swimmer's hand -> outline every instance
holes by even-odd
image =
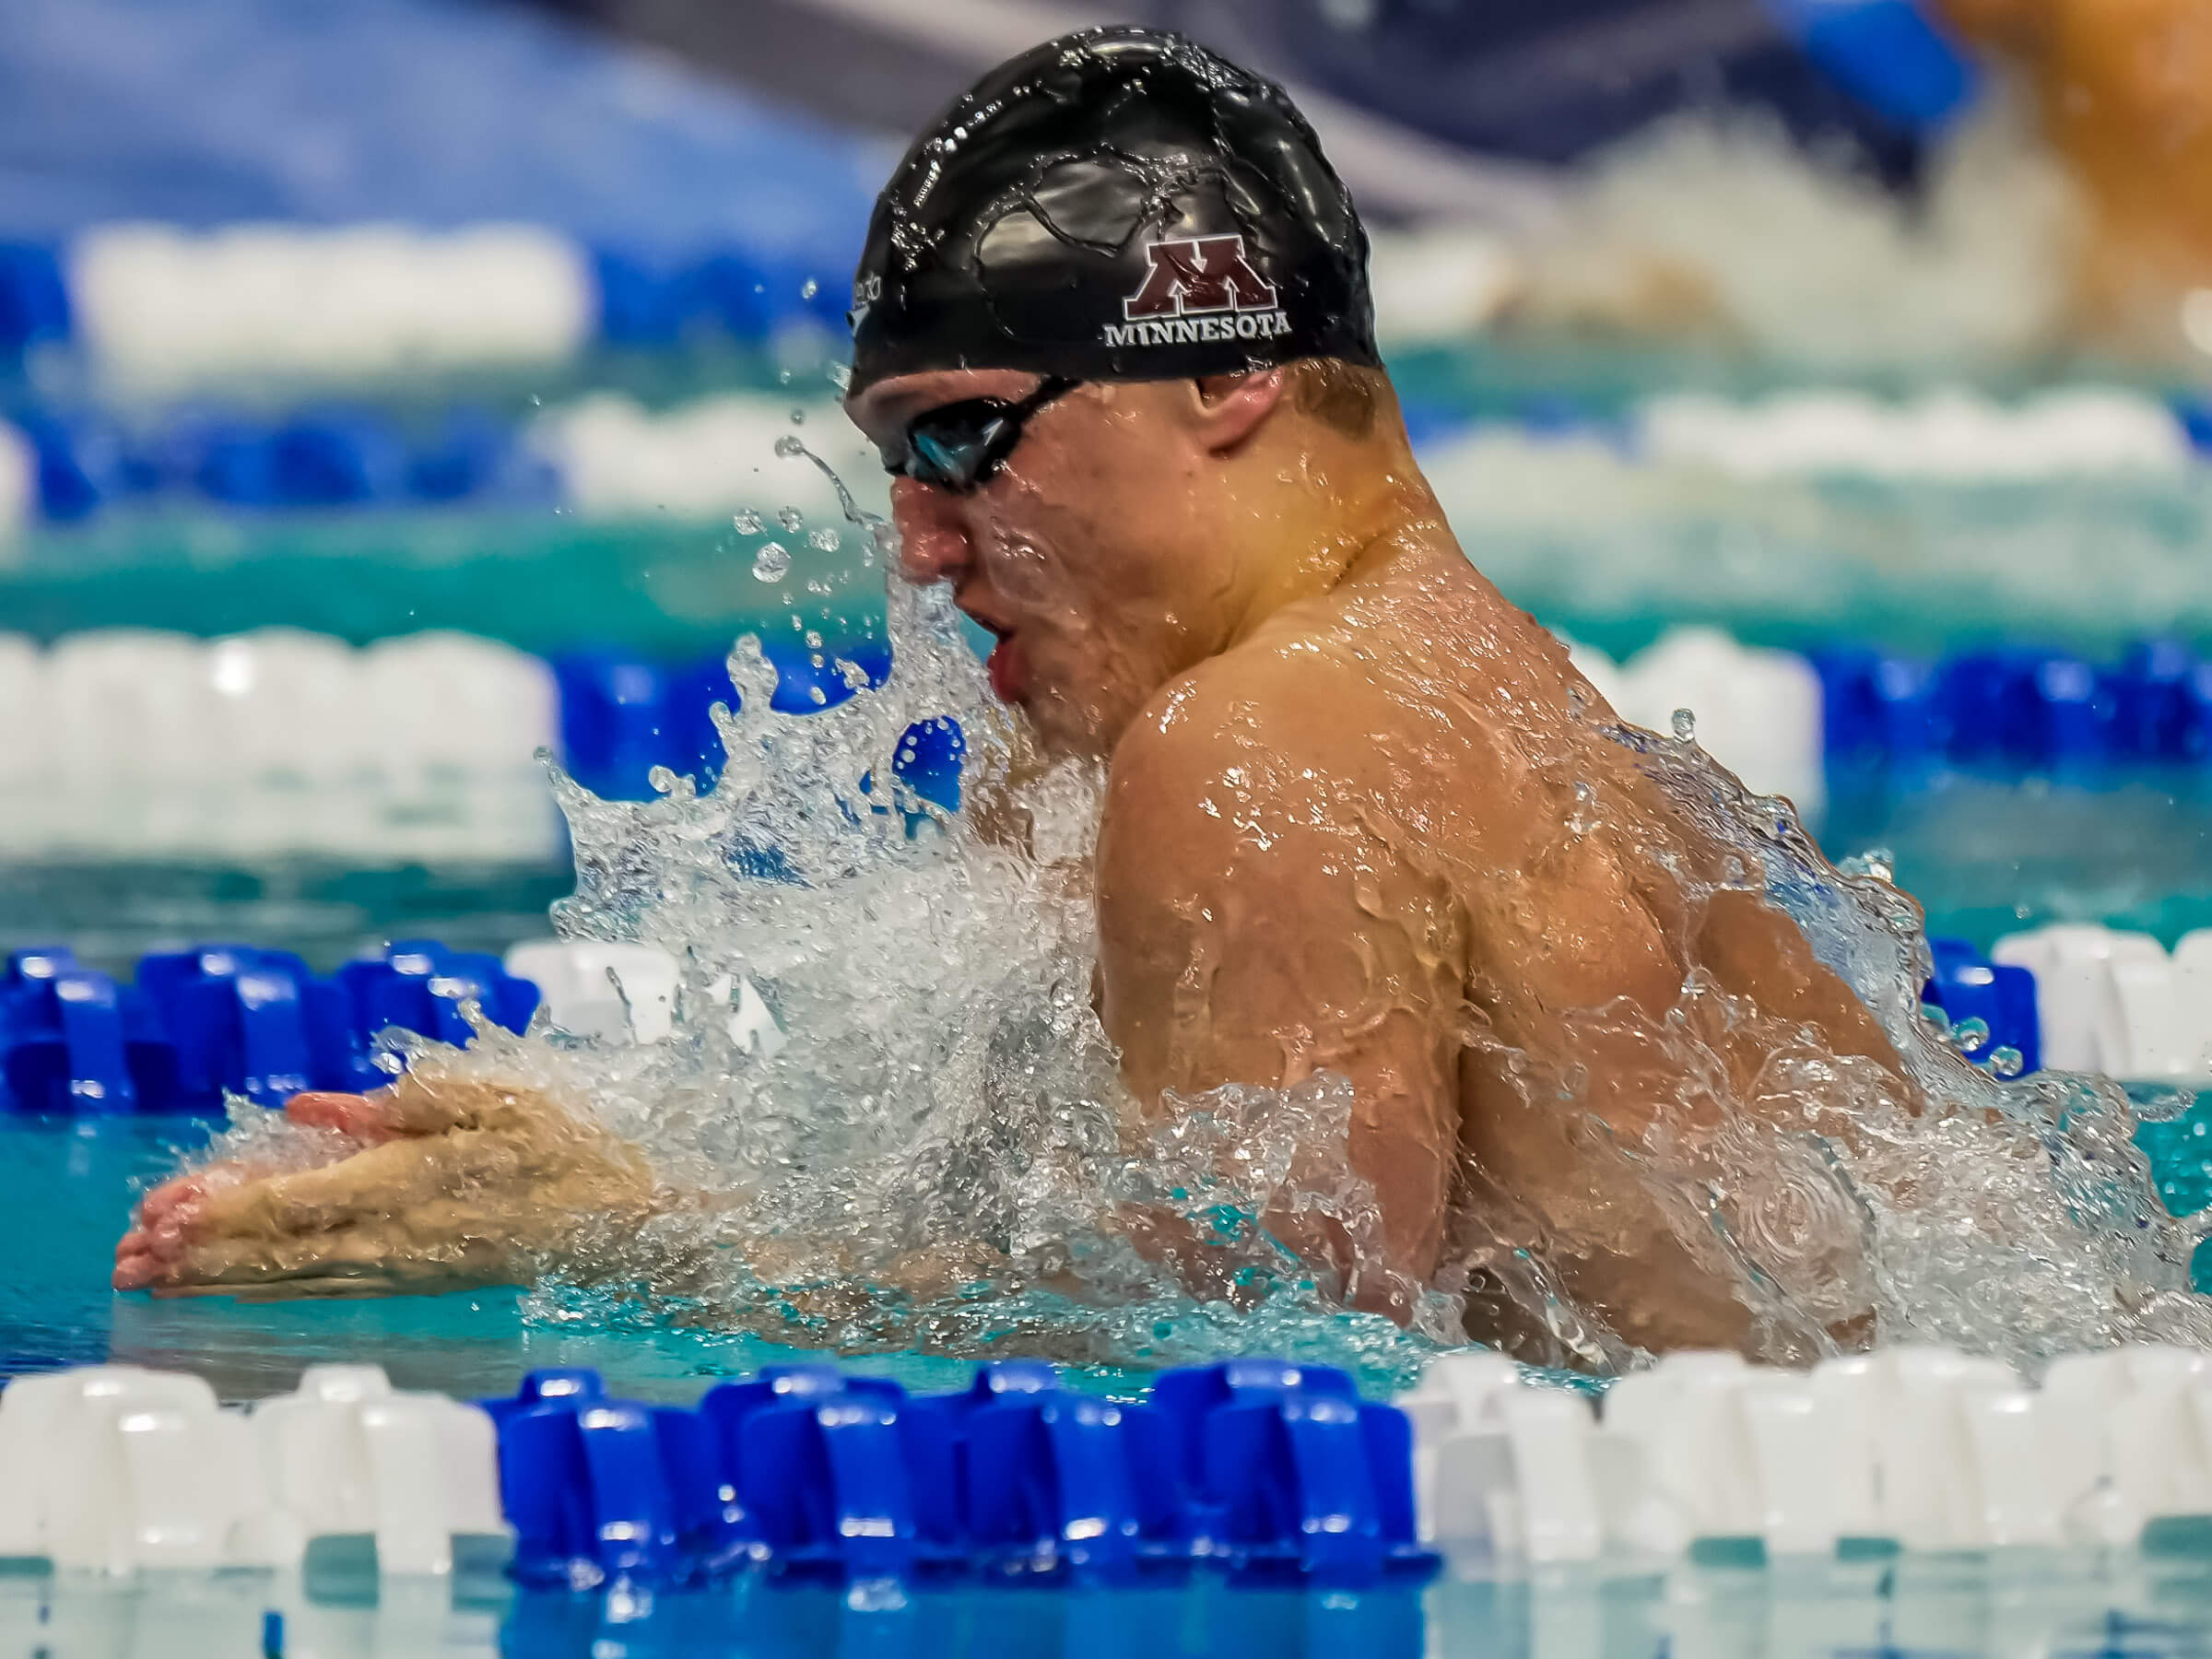
[[[233,1293],[254,1298],[383,1294],[529,1282],[549,1265],[589,1272],[593,1253],[632,1236],[655,1206],[652,1175],[638,1150],[535,1092],[424,1068],[371,1095],[313,1093],[296,1096],[285,1110],[294,1123],[338,1133],[359,1148],[323,1167],[288,1171],[222,1163],[171,1180],[147,1194],[117,1249],[113,1283],[118,1290],[151,1289],[159,1294]]]

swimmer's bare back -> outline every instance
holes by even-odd
[[[1247,642],[1175,681],[1149,704],[1116,749],[1099,856],[1102,1015],[1137,1098],[1186,1097],[1229,1081],[1291,1085],[1322,1069],[1348,1075],[1358,1096],[1349,1154],[1381,1201],[1383,1266],[1420,1283],[1452,1277],[1468,1238],[1541,1251],[1561,1288],[1637,1347],[1743,1346],[1749,1316],[1731,1283],[1684,1245],[1629,1166],[1595,1145],[1716,1125],[1729,1105],[1762,1109],[1761,1077],[1779,1054],[1877,1071],[1902,1093],[1892,1049],[1865,1008],[1745,874],[1710,903],[1699,894],[1724,873],[1725,850],[1705,842],[1608,731],[1612,715],[1547,633],[1501,598],[1435,524],[1416,521],[1367,553],[1325,597],[1280,611]],[[1392,1306],[1392,1288],[1371,1262],[1341,1262],[1351,1300]],[[1709,978],[1734,999],[1725,1018],[1688,992]],[[1469,1335],[1494,1340],[1514,1335],[1477,1312]],[[1822,1102],[1791,1097],[1786,1112],[1817,1120]],[[1309,1253],[1341,1253],[1341,1241],[1305,1237]]]

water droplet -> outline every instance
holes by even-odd
[[[778,439],[773,447],[775,454],[780,458],[792,458],[803,455],[806,453],[803,441],[794,435],[786,435]]]
[[[1845,874],[1866,877],[1886,884],[1894,884],[1894,853],[1887,848],[1874,847],[1843,861],[1841,866]]]
[[[800,510],[789,505],[779,510],[777,516],[779,524],[786,533],[796,534],[804,527],[804,516]]]
[[[1947,1037],[1951,1029],[1948,1013],[1937,1005],[1924,1003],[1920,1006],[1919,1012],[1921,1018],[1940,1037]]]
[[[809,545],[818,550],[825,552],[835,552],[841,545],[840,534],[833,528],[825,526],[811,532],[808,537]]]
[[[781,582],[790,571],[791,556],[782,544],[772,541],[763,545],[758,552],[751,567],[755,579],[764,582]]]
[[[827,698],[825,690],[818,687],[810,688],[808,694],[811,700],[818,705],[827,704]]]
[[[835,391],[841,395],[849,390],[851,383],[851,370],[849,365],[840,362],[830,364],[828,373],[828,380]]]
[[[806,644],[811,648],[820,648],[823,643],[823,637],[818,629],[807,629],[804,636]]]
[[[1688,743],[1695,740],[1696,722],[1694,713],[1689,708],[1677,708],[1670,716],[1670,727],[1674,736],[1678,742]]]
[[[2007,1079],[2018,1077],[2024,1069],[2024,1056],[2018,1048],[2007,1045],[2001,1045],[1992,1052],[1988,1064],[1990,1071],[1998,1077]]]
[[[792,424],[795,426],[804,424],[806,419],[806,410],[801,407],[794,407],[790,412],[790,419]]]
[[[763,520],[759,512],[748,508],[734,515],[733,525],[740,535],[752,535],[760,534],[764,528]]]
[[[800,289],[801,297],[806,300],[813,300],[819,291],[819,285],[817,279],[810,276],[804,281]]]
[[[1987,1023],[1976,1016],[1955,1022],[1951,1029],[1951,1040],[1960,1053],[1970,1055],[1976,1054],[1987,1044],[1990,1033]]]

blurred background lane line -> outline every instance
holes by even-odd
[[[914,125],[1016,46],[1101,15],[1066,0],[334,0],[309,12],[271,0],[19,0],[0,15],[0,683],[17,735],[0,746],[0,944],[73,938],[104,962],[195,935],[250,935],[329,963],[395,935],[439,931],[488,949],[529,935],[566,856],[532,750],[545,745],[599,789],[635,794],[653,764],[708,777],[719,659],[740,631],[759,633],[796,697],[881,647],[880,576],[807,453],[880,508],[881,471],[835,408],[847,281],[874,191]],[[2196,187],[2176,171],[2204,111],[2183,82],[2198,0],[2144,0],[2101,12],[2071,0],[1136,0],[1115,16],[1183,29],[1292,84],[1374,218],[1378,318],[1422,460],[1471,558],[1581,649],[1630,716],[1661,727],[1683,705],[1722,758],[1800,799],[1838,854],[1883,844],[1937,922],[1982,944],[2027,921],[2123,921],[2174,939],[2212,905],[2197,738],[2212,616],[2211,263],[2187,264]],[[2168,211],[2164,300],[2118,314],[2100,300],[2127,227]],[[2112,185],[2126,145],[2149,147],[2125,202]],[[2065,107],[2069,88],[2109,102],[2108,120]]]

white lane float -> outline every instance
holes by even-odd
[[[1990,951],[1992,961],[2027,968],[2035,977],[2043,1064],[2046,1068],[2092,1072],[2136,1082],[2212,1084],[2212,928],[2183,935],[2171,954],[2151,935],[2085,924],[2055,924],[1999,939]]]
[[[2083,1545],[2197,1548],[2212,1531],[2212,1354],[2147,1344],[2059,1359],[2036,1388],[2000,1362],[1938,1347],[1908,1345],[1830,1359],[1805,1371],[1754,1366],[1729,1353],[1676,1353],[1613,1383],[1601,1399],[1529,1378],[1498,1355],[1440,1357],[1399,1404],[1413,1419],[1423,1537],[1454,1559],[1504,1567],[1707,1559],[1747,1562],[1884,1550],[1944,1553]]]

